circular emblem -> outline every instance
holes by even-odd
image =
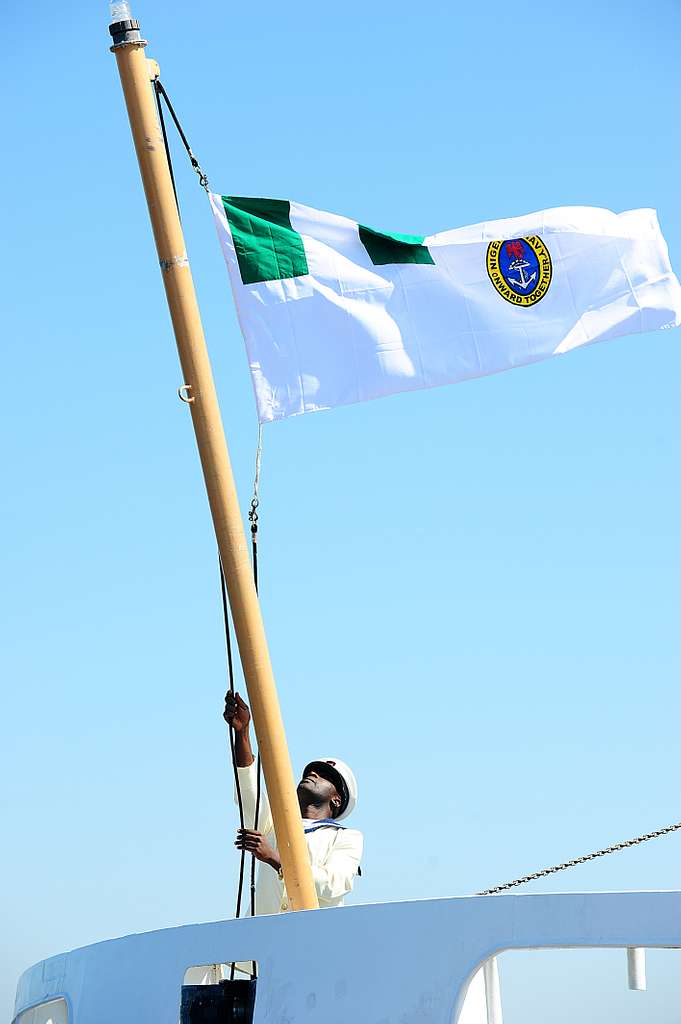
[[[543,239],[538,236],[530,236],[525,238],[493,241],[488,246],[486,258],[487,272],[496,291],[507,301],[514,305],[527,307],[535,304],[541,300],[547,292],[552,280],[552,263],[549,251]]]

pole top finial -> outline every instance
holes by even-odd
[[[110,0],[109,6],[110,10],[110,17],[109,32],[113,40],[113,50],[128,44],[139,44],[146,45],[139,30],[139,22],[133,18],[128,0]]]
[[[125,21],[133,20],[131,9],[128,0],[113,0],[109,3],[110,17],[110,24],[114,24]]]

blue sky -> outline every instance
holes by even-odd
[[[465,894],[680,818],[678,797],[680,494],[679,333],[671,331],[619,340],[501,376],[270,424],[265,431],[261,518],[262,600],[294,764],[330,751],[354,764],[362,789],[355,821],[366,833],[365,871],[354,898],[367,901]],[[231,916],[236,877],[229,763],[220,703],[226,686],[214,541],[187,412],[175,395],[181,379],[107,30],[107,5],[37,3],[5,11],[5,159],[2,163],[4,298],[2,435],[4,464],[0,751],[2,786],[0,1015],[9,1018],[17,974],[43,956],[117,934]],[[677,271],[681,263],[678,12],[677,4],[482,5],[363,3],[237,6],[140,1],[133,6],[188,134],[217,191],[290,197],[386,230],[420,234],[553,206],[656,207]],[[227,279],[204,195],[177,148],[176,167],[185,228],[242,503],[248,504],[256,431],[253,397]],[[649,994],[628,994],[623,953],[580,954],[580,986],[571,986],[564,957],[502,964],[507,1024],[530,1020],[529,993],[560,992],[552,1021],[601,1021],[606,992],[622,1021],[678,1020],[677,954],[651,955]],[[546,889],[678,888],[681,837],[673,836],[544,883]]]

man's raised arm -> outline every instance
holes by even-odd
[[[244,816],[244,823],[247,830],[256,828],[265,833],[270,832],[273,828],[270,808],[264,784],[261,785],[257,824],[255,818],[257,798],[257,772],[250,737],[250,710],[239,694],[228,691],[225,698],[224,718],[233,732],[235,758],[236,762]],[[238,803],[236,791],[234,800]]]
[[[228,691],[225,697],[225,706],[223,717],[231,728],[234,735],[235,756],[237,767],[242,768],[250,767],[254,760],[250,739],[250,710],[239,694]]]

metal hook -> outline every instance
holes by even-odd
[[[192,389],[192,385],[186,384],[182,384],[178,389],[178,396],[180,400],[188,404],[195,402],[195,397],[188,394]]]

